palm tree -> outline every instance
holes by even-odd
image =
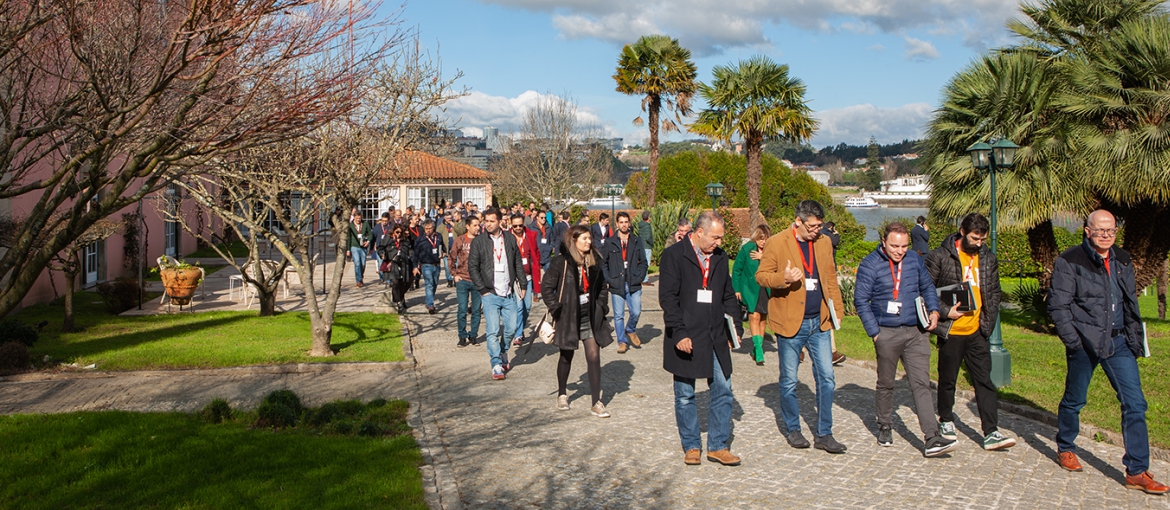
[[[804,99],[806,88],[802,81],[789,75],[788,65],[780,65],[765,56],[756,56],[747,60],[738,62],[738,66],[716,66],[713,70],[714,80],[712,85],[699,84],[699,94],[708,104],[708,108],[701,112],[697,121],[688,127],[692,132],[712,138],[728,141],[735,135],[744,140],[747,161],[746,184],[749,196],[750,224],[755,225],[765,221],[760,212],[761,151],[765,140],[780,139],[796,143],[807,141],[811,137],[818,125]]]
[[[1147,286],[1159,273],[1170,249],[1170,236],[1165,235],[1165,227],[1170,221],[1170,17],[1158,14],[1124,22],[1095,45],[1064,63],[1064,87],[1055,102],[1061,113],[1072,119],[1069,137],[1079,141],[1078,156],[1086,162],[1085,183],[1102,207],[1113,211],[1125,224],[1124,247],[1133,257],[1138,288]]]
[[[660,110],[664,107],[675,112],[675,118],[681,124],[681,116],[689,115],[691,111],[690,104],[696,88],[697,69],[691,58],[690,51],[680,46],[677,40],[664,35],[641,36],[636,43],[624,45],[619,58],[614,79],[617,84],[616,91],[629,95],[643,95],[642,110],[648,112],[650,139],[649,146],[650,163],[648,185],[648,207],[654,207],[657,181],[658,147],[659,126],[666,131],[678,131],[678,125],[669,119],[660,122]],[[634,125],[643,125],[640,116],[634,120]]]

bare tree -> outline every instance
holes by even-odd
[[[439,65],[405,43],[358,88],[362,104],[351,116],[334,121],[302,138],[257,149],[207,167],[204,172],[189,174],[178,182],[195,201],[198,208],[218,218],[248,246],[250,255],[244,263],[239,263],[204,232],[205,239],[258,290],[262,316],[274,313],[276,289],[287,267],[293,267],[302,282],[312,282],[313,269],[308,247],[318,226],[326,221],[345,226],[349,209],[360,203],[375,179],[394,179],[405,152],[427,146],[431,134],[439,131],[443,103],[464,93],[451,88],[460,75],[444,80]],[[304,293],[312,328],[311,356],[332,356],[331,333],[345,267],[348,229],[340,228],[334,258],[337,262],[323,303],[309,286]],[[278,251],[283,260],[270,264],[259,263],[259,245],[262,240]],[[173,217],[192,235],[201,235],[191,219],[178,214]]]
[[[501,156],[490,168],[496,175],[494,192],[510,200],[545,202],[561,205],[561,209],[566,209],[574,203],[586,201],[595,196],[598,187],[610,180],[612,171],[612,155],[609,149],[591,141],[600,137],[599,126],[584,124],[578,116],[576,102],[568,96],[545,95],[540,98],[533,107],[526,112],[519,132],[506,137]]]
[[[17,307],[51,259],[98,221],[154,193],[187,170],[239,150],[300,136],[354,109],[358,99],[347,92],[382,54],[377,40],[369,38],[383,28],[372,17],[376,4],[360,3],[344,10],[327,0],[283,0],[162,2],[155,0],[44,0],[40,1],[0,1],[0,127],[0,198],[26,202],[8,247],[0,256],[0,317]],[[355,40],[364,57],[333,66],[327,57],[354,48]]]
[[[48,267],[53,270],[61,271],[65,275],[64,316],[62,332],[74,332],[78,331],[74,323],[74,310],[73,299],[78,276],[84,266],[81,259],[81,252],[91,244],[104,240],[111,236],[121,228],[123,224],[107,219],[100,219],[70,243],[63,252],[55,255]]]

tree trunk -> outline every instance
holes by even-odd
[[[760,212],[760,188],[762,177],[762,165],[761,161],[762,139],[754,136],[746,140],[746,155],[747,159],[746,170],[746,184],[748,192],[749,206],[749,222],[748,227],[749,231],[756,226],[767,222]]]
[[[1170,279],[1170,259],[1168,259],[1163,261],[1162,271],[1158,278],[1157,289],[1158,313],[1159,319],[1166,320],[1166,304],[1167,280]]]
[[[270,292],[258,291],[257,299],[259,303],[260,312],[259,316],[264,317],[275,316],[275,306],[276,292]]]
[[[319,314],[311,314],[312,340],[312,347],[310,352],[310,356],[321,357],[334,356],[331,346],[332,321],[325,321]]]
[[[1038,276],[1039,286],[1042,293],[1046,294],[1050,286],[1052,272],[1054,267],[1055,260],[1059,254],[1051,220],[1047,220],[1027,229],[1027,235],[1032,259],[1040,266],[1041,270]]]
[[[1132,257],[1134,266],[1136,289],[1143,289],[1151,284],[1161,271],[1170,252],[1170,236],[1165,235],[1165,226],[1170,223],[1170,207],[1153,204],[1147,201],[1142,201],[1127,207],[1117,206],[1105,207],[1117,215],[1119,220],[1124,221],[1124,240],[1123,247]]]
[[[64,304],[65,311],[62,329],[63,332],[76,332],[79,330],[75,327],[74,318],[74,292],[78,270],[71,271],[67,270],[64,272],[66,279],[65,285]]]
[[[328,283],[327,294],[324,305],[319,315],[310,312],[310,317],[313,334],[310,356],[334,356],[331,346],[331,336],[337,303],[340,297],[342,280],[345,268],[348,239],[348,228],[338,229],[337,242],[335,249],[335,267],[331,278]],[[334,217],[334,225],[344,225],[340,218]],[[326,264],[324,257],[320,264]]]
[[[659,128],[659,112],[661,105],[661,101],[660,97],[656,95],[652,95],[648,107],[649,129],[650,134],[649,147],[649,175],[647,187],[648,203],[648,207],[654,207],[656,203],[656,190],[658,175],[659,141],[658,142]]]

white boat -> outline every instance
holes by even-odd
[[[863,196],[861,197],[849,197],[845,200],[844,205],[847,208],[876,208],[881,206],[877,201],[869,197]]]

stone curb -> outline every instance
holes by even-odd
[[[1024,418],[1054,427],[1058,426],[1057,416],[1049,411],[1028,406],[1005,401],[1001,398],[998,404],[999,409]],[[1089,424],[1081,423],[1079,437],[1087,437],[1095,441],[1100,436],[1105,443],[1121,447],[1125,447],[1123,437],[1120,433],[1099,428]],[[1170,450],[1149,445],[1151,459],[1170,461]],[[849,359],[844,362],[856,366],[876,370],[878,365],[874,361]],[[956,389],[956,396],[971,401],[975,400],[975,393],[968,390]],[[931,380],[931,389],[937,391],[937,381]],[[899,378],[905,375],[904,370],[898,370]]]
[[[406,355],[407,360],[400,362],[338,362],[304,363],[273,365],[254,365],[238,367],[203,369],[148,370],[136,371],[100,371],[41,373],[37,372],[0,377],[0,382],[25,382],[126,377],[156,377],[172,375],[219,376],[238,374],[248,375],[255,374],[290,374],[313,373],[319,374],[337,371],[372,371],[413,368],[415,364],[412,353]]]

